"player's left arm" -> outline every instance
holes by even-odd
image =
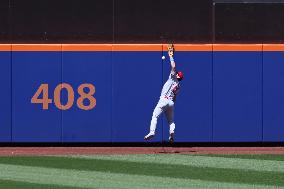
[[[176,71],[176,64],[174,60],[174,47],[171,43],[168,47],[168,54],[170,58],[171,69],[171,73],[175,73]]]
[[[173,56],[170,56],[170,57],[171,71],[174,72],[176,71],[176,64],[174,60]]]

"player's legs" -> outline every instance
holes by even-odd
[[[160,99],[158,103],[153,112],[150,128],[150,132],[155,134],[156,127],[157,123],[157,121],[160,116],[164,111],[167,105],[166,101],[164,99]]]
[[[158,119],[163,112],[164,112],[167,105],[167,101],[163,100],[165,99],[160,99],[153,112],[152,118],[151,121],[150,130],[149,134],[144,137],[145,140],[147,140],[151,138],[155,135],[155,132],[157,124]]]
[[[169,106],[165,112],[166,116],[169,126],[170,130],[169,131],[170,135],[172,132],[173,134],[175,129],[174,116],[174,103],[172,102],[173,103],[169,103]]]
[[[175,129],[174,116],[174,103],[172,102],[173,103],[169,103],[169,106],[165,112],[166,116],[169,126],[169,141],[170,143],[174,142],[174,133]]]

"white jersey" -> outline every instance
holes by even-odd
[[[170,100],[175,101],[176,96],[179,91],[180,87],[179,81],[178,80],[176,76],[176,71],[171,71],[169,78],[167,81],[164,85],[162,89],[161,95],[160,98],[166,98]]]

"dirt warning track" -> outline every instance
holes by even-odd
[[[284,147],[0,147],[0,156],[30,155],[34,156],[35,155],[113,155],[136,154],[284,154]]]

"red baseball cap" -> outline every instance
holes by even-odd
[[[180,78],[181,81],[183,78],[184,77],[182,72],[180,71],[177,72],[177,73]]]

